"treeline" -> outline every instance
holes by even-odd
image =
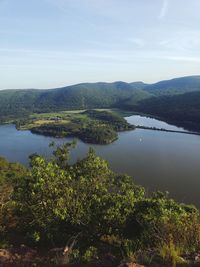
[[[111,171],[106,161],[96,156],[94,151],[90,150],[84,159],[76,161],[73,165],[69,164],[70,155],[69,151],[74,144],[66,144],[60,147],[54,147],[53,157],[49,160],[36,154],[30,157],[30,168],[26,169],[18,164],[11,164],[2,159],[0,163],[0,175],[1,179],[0,188],[2,196],[0,200],[0,247],[18,246],[22,243],[42,250],[51,248],[67,246],[67,261],[82,266],[89,266],[95,262],[100,262],[105,255],[112,255],[113,263],[112,267],[117,265],[124,260],[133,260],[148,266],[154,262],[161,266],[175,266],[177,262],[184,262],[184,256],[199,249],[200,241],[200,230],[199,212],[195,207],[178,203],[168,197],[167,193],[156,192],[150,196],[146,195],[144,188],[135,184],[132,177],[115,173]]]

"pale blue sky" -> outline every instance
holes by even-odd
[[[146,82],[151,82],[180,76],[200,74],[200,0],[0,0],[0,89],[11,88],[52,88],[82,82],[107,81],[123,80],[129,82],[139,80]]]

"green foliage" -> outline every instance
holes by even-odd
[[[136,94],[139,95],[141,90],[141,84],[130,84],[123,82],[115,82],[113,83],[86,83],[50,90],[4,90],[0,92],[0,118],[3,120],[7,120],[10,118],[22,118],[32,113],[37,113],[57,111],[66,110],[81,109],[96,108],[105,108],[112,107],[118,104],[121,100],[126,99]]]
[[[90,246],[85,252],[82,258],[83,258],[83,262],[88,263],[89,263],[93,260],[98,259],[97,247],[96,249],[94,246]]]
[[[200,245],[200,231],[199,212],[195,207],[181,204],[169,198],[168,193],[156,192],[150,197],[146,197],[144,189],[140,186],[135,185],[131,177],[114,173],[109,167],[107,162],[96,155],[91,148],[86,157],[70,165],[70,149],[74,147],[74,142],[58,147],[52,144],[55,150],[51,159],[48,160],[36,154],[31,156],[30,169],[27,170],[18,164],[11,164],[4,160],[0,159],[0,169],[1,179],[0,188],[1,192],[0,213],[0,236],[4,243],[12,245],[23,239],[23,243],[40,247],[58,247],[67,245],[69,249],[68,258],[74,261],[87,263],[100,258],[105,252],[110,252],[116,256],[118,260],[127,259],[131,260],[135,259],[142,263],[151,263],[158,259],[162,266],[166,263],[172,266],[181,261],[181,255],[196,251]]]
[[[160,193],[156,194],[151,198],[147,198],[143,200],[138,202],[135,207],[135,211],[132,213],[127,221],[126,231],[126,235],[133,238],[137,237],[140,241],[143,248],[153,247],[158,248],[165,246],[165,247],[172,248],[171,245],[172,244],[179,250],[182,252],[191,252],[200,245],[199,224],[199,212],[195,207],[182,204],[179,204],[173,200],[164,195]]]
[[[0,123],[9,122],[19,118],[25,124],[31,113],[55,112],[65,110],[71,110],[101,108],[118,108],[125,109],[157,116],[170,121],[180,126],[185,127],[190,130],[200,130],[199,123],[200,105],[199,101],[200,97],[200,76],[193,76],[189,77],[183,77],[147,85],[140,82],[132,83],[119,82],[109,83],[86,83],[50,90],[2,90],[0,93]],[[48,133],[54,132],[53,130],[48,127]],[[17,120],[16,124],[19,128],[21,123]],[[56,132],[58,135],[62,133],[57,129]],[[41,130],[45,133],[45,128]]]
[[[104,144],[108,144],[114,141],[118,138],[117,131],[122,131],[134,129],[134,126],[127,123],[125,119],[114,113],[106,111],[88,110],[81,113],[78,113],[71,116],[68,122],[64,123],[49,123],[47,124],[43,123],[39,126],[37,128],[33,122],[33,124],[29,123],[31,131],[34,133],[46,135],[51,136],[61,137],[70,136],[77,137],[87,143]]]
[[[11,184],[11,181],[15,181],[17,179],[21,176],[26,175],[27,171],[24,167],[19,164],[15,163],[10,163],[5,160],[6,159],[0,158],[0,246],[3,246],[7,244],[9,237],[9,233],[15,226],[15,220],[12,207],[12,202],[11,195],[12,197],[13,188]]]
[[[145,86],[144,90],[147,92],[157,96],[170,95],[182,94],[195,91],[199,91],[200,89],[200,76],[185,76],[187,77],[176,78],[174,79],[161,81],[154,84],[152,84]]]
[[[69,145],[65,145],[56,149],[53,160],[48,161],[39,156],[32,157],[31,164],[32,168],[30,174],[14,182],[13,199],[24,223],[20,222],[19,228],[24,227],[23,231],[28,232],[27,237],[32,237],[34,241],[58,243],[58,240],[62,243],[69,239],[71,235],[79,235],[79,239],[87,243],[94,242],[100,240],[101,236],[105,234],[120,233],[127,216],[132,210],[135,204],[136,200],[142,197],[144,192],[142,188],[135,186],[130,177],[126,176],[119,176],[113,173],[109,168],[107,162],[101,159],[95,155],[94,151],[90,150],[86,158],[70,166],[68,162]],[[62,236],[57,235],[62,232]]]
[[[173,267],[176,267],[177,263],[182,263],[185,261],[180,257],[181,251],[177,248],[176,248],[172,240],[170,240],[168,244],[163,244],[163,245],[160,249],[160,255],[162,258],[165,264],[168,264]]]
[[[200,92],[191,92],[180,95],[172,96],[166,96],[154,97],[140,102],[133,110],[141,112],[148,114],[154,115],[164,119],[177,125],[177,126],[181,126],[194,131],[199,131],[200,129],[199,123],[200,119]]]
[[[80,140],[81,138],[84,142],[92,144],[92,143],[97,144],[108,144],[118,139],[118,136],[116,131],[110,127],[109,126],[97,127],[93,126],[90,128],[86,128],[79,134]]]

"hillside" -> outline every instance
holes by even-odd
[[[52,90],[50,90],[42,94],[38,100],[36,106],[39,110],[42,108],[46,110],[50,109],[50,110],[54,109],[58,110],[69,109],[76,109],[99,108],[105,108],[111,107],[123,99],[126,99],[137,94],[142,94],[142,89],[136,89],[136,87],[124,82],[116,82],[114,83],[92,83],[80,84]]]
[[[141,112],[161,117],[168,120],[173,121],[193,130],[200,130],[198,125],[200,110],[200,76],[189,76],[160,82],[153,84],[146,84],[142,82],[138,82],[128,83],[120,81],[111,83],[84,83],[60,88],[45,90],[28,89],[26,90],[4,90],[0,91],[0,121],[3,121],[14,118],[24,117],[33,113],[40,113],[67,110],[83,109],[102,108],[118,108]]]
[[[185,77],[177,78],[174,79],[162,81],[152,84],[144,86],[143,89],[147,92],[156,95],[156,96],[167,95],[182,94],[187,92],[198,91],[200,90],[200,76],[189,76]]]
[[[141,101],[138,105],[134,107],[134,110],[148,114],[154,115],[174,123],[175,124],[186,128],[190,130],[200,131],[200,92],[191,92],[180,95],[155,97]]]
[[[130,84],[123,82],[116,82],[112,83],[87,83],[74,85],[61,88],[54,89],[48,90],[6,90],[0,91],[0,110],[1,118],[10,116],[17,117],[26,115],[35,112],[45,112],[65,110],[76,109],[99,108],[104,108],[113,107],[123,100],[136,96],[135,99],[142,100],[143,98],[148,96],[148,93],[139,88],[142,84],[134,83]]]
[[[17,116],[21,114],[25,114],[33,110],[38,98],[43,91],[44,90],[36,90],[31,89],[27,90],[4,90],[0,91],[0,116],[8,116],[10,115]]]

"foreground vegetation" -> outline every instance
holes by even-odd
[[[90,150],[84,159],[78,161],[72,165],[68,164],[70,157],[70,150],[75,144],[71,143],[58,147],[54,145],[54,150],[52,158],[48,160],[39,155],[30,155],[30,168],[26,169],[18,164],[12,164],[3,159],[0,160],[0,244],[1,248],[17,247],[23,244],[37,249],[43,255],[52,248],[65,247],[65,256],[55,258],[53,266],[61,266],[64,258],[65,264],[73,262],[77,266],[116,266],[123,261],[139,262],[148,266],[157,262],[157,266],[175,266],[179,263],[183,264],[190,254],[200,249],[200,230],[199,211],[193,206],[180,204],[169,198],[167,193],[156,192],[149,196],[145,193],[144,188],[134,184],[132,177],[115,173],[111,171],[106,161],[96,156],[94,151]],[[105,257],[111,259],[110,265],[100,265]],[[42,266],[48,264],[48,257],[44,256]]]
[[[101,111],[97,110],[88,110],[84,111],[81,111],[53,113],[38,114],[32,115],[25,119],[18,120],[15,122],[17,128],[21,130],[25,129],[29,129],[34,133],[51,136],[58,137],[68,137],[70,136],[79,138],[87,143],[104,144],[108,144],[114,141],[118,138],[117,132],[122,131],[134,129],[134,126],[127,123],[125,119],[117,114],[110,111],[105,110]]]

